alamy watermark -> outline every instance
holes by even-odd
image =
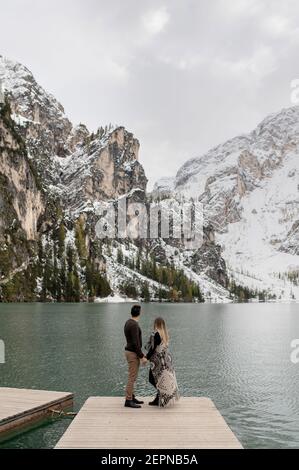
[[[298,364],[299,362],[299,339],[293,339],[291,342],[291,348],[293,349],[290,356],[290,359],[293,364]]]
[[[105,238],[115,239],[113,238],[148,239],[155,239],[159,238],[168,239],[173,239],[181,241],[187,249],[199,249],[203,242],[203,205],[198,202],[179,202],[175,200],[166,200],[159,202],[146,203],[138,202],[128,202],[127,197],[123,196],[116,202],[99,202],[96,208],[96,214],[99,218],[95,228],[97,237],[102,239]]]

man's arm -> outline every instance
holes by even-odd
[[[139,358],[142,359],[144,356],[143,351],[142,353],[141,347],[139,335],[139,327],[136,321],[134,327],[133,325],[132,337],[132,341],[135,348],[136,353]]]

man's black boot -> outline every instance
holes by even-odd
[[[124,406],[126,407],[137,408],[141,408],[141,405],[136,404],[133,400],[132,398],[132,400],[128,400],[126,399]]]
[[[135,396],[134,394],[132,398],[132,399],[134,403],[140,405],[144,404],[144,401],[140,400],[138,400]]]
[[[158,392],[154,400],[150,402],[149,403],[150,406],[159,406],[159,395]]]

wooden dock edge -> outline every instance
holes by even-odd
[[[179,403],[164,409],[147,406],[150,397],[143,397],[145,404],[140,411],[123,407],[123,397],[97,397],[89,397],[85,402],[75,418],[56,444],[55,449],[189,449],[244,449],[241,443],[211,399],[207,397],[181,397]],[[135,428],[136,434],[134,441],[128,439],[127,431],[130,426]],[[159,433],[151,433],[157,428]],[[147,439],[150,434],[153,440]]]
[[[23,430],[27,427],[31,425],[35,425],[42,421],[51,416],[51,410],[55,410],[58,411],[73,407],[74,395],[71,393],[65,395],[64,399],[58,399],[51,401],[39,406],[29,409],[22,413],[11,416],[0,421],[0,437],[2,440],[6,433],[14,432],[17,434]]]

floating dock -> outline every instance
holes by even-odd
[[[145,403],[141,409],[124,408],[124,399],[119,397],[89,397],[56,446],[57,449],[91,448],[98,449],[181,449],[199,449],[203,448],[214,449],[218,448],[227,449],[239,449],[243,447],[209,398],[182,397],[175,405],[164,409],[147,405],[151,398],[144,398]]]
[[[11,432],[16,432],[29,425],[37,422],[51,416],[52,410],[60,410],[73,406],[73,394],[64,392],[56,392],[41,390],[23,389],[0,387],[0,437],[2,438],[5,434]]]

